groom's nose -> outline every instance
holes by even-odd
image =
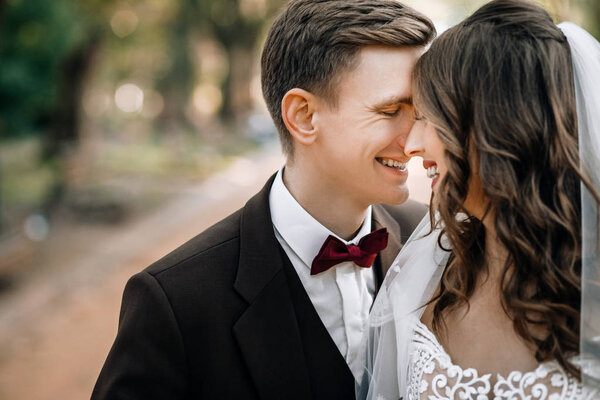
[[[405,140],[404,147],[404,151],[407,156],[412,157],[422,155],[423,153],[422,135],[426,125],[423,121],[415,121],[410,130]]]
[[[411,119],[404,119],[398,127],[395,133],[395,142],[402,148],[402,152],[405,149],[408,137],[414,126],[414,119],[410,118]]]

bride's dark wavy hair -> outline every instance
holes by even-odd
[[[434,297],[433,330],[442,333],[444,328],[444,314],[469,301],[479,276],[485,272],[485,232],[481,220],[469,215],[463,205],[474,169],[478,174],[498,238],[508,252],[501,279],[502,304],[518,335],[536,348],[535,358],[540,362],[555,359],[572,375],[579,377],[579,369],[567,360],[569,356],[579,352],[579,340],[581,285],[581,224],[580,181],[590,185],[579,169],[576,105],[570,49],[566,39],[547,12],[535,4],[521,0],[497,0],[486,4],[463,22],[443,33],[417,63],[414,73],[415,105],[434,126],[445,147],[445,160],[448,171],[440,182],[436,202],[443,224],[443,233],[451,243],[451,255],[441,280],[441,291]],[[533,326],[547,333],[543,338],[533,334]]]

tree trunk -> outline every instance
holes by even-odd
[[[0,168],[0,235],[2,235],[6,229],[5,224],[6,224],[5,220],[4,199],[4,193],[2,189],[2,182],[3,178],[2,174],[2,170]],[[6,6],[6,0],[0,0],[0,23],[3,23],[5,10]],[[2,48],[2,38],[0,35],[0,48]]]
[[[192,26],[190,5],[188,1],[181,1],[180,8],[172,25],[172,36],[170,40],[170,57],[174,62],[165,77],[158,83],[157,88],[164,98],[164,108],[157,121],[158,125],[162,131],[169,132],[178,129],[189,130],[193,129],[187,118],[185,111],[188,105],[193,84],[194,70],[190,55],[189,37],[191,36]]]
[[[229,66],[229,73],[223,85],[223,103],[220,112],[220,117],[223,122],[237,122],[252,110],[252,101],[250,91],[250,86],[252,78],[253,66],[254,59],[252,49],[247,47],[239,46],[234,45],[226,49]]]
[[[100,32],[96,31],[90,35],[88,40],[68,57],[62,67],[58,98],[57,108],[53,114],[48,134],[45,138],[43,159],[53,159],[62,155],[64,151],[76,145],[78,141],[81,117],[81,107],[84,83],[91,66],[93,56],[100,45]]]
[[[61,201],[68,183],[69,172],[67,167],[69,154],[76,148],[80,137],[81,107],[84,85],[92,63],[93,57],[100,45],[101,33],[99,30],[90,34],[87,41],[73,52],[66,60],[63,66],[56,110],[53,114],[48,134],[44,139],[43,154],[43,159],[47,161],[56,161],[57,177],[52,189],[43,206],[43,210],[47,215]]]

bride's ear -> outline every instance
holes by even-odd
[[[315,109],[316,103],[316,99],[314,95],[307,91],[299,88],[293,88],[286,93],[282,99],[281,108],[283,121],[287,129],[294,139],[299,144],[307,146],[313,144],[317,135],[317,131],[313,123]]]

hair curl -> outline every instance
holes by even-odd
[[[442,232],[451,244],[451,255],[441,280],[440,292],[434,297],[433,330],[440,333],[445,328],[444,315],[462,304],[467,304],[474,291],[478,277],[485,272],[485,228],[480,220],[472,216],[457,218],[458,213],[467,213],[464,204],[473,170],[477,169],[497,237],[509,253],[501,277],[502,305],[517,334],[536,348],[535,357],[540,362],[556,359],[565,370],[579,378],[579,369],[569,361],[569,356],[579,352],[579,336],[581,289],[581,224],[580,181],[586,183],[598,201],[599,197],[579,169],[576,106],[570,48],[564,36],[545,10],[533,3],[520,0],[497,0],[486,4],[461,23],[441,35],[416,65],[414,75],[415,103],[433,125],[445,147],[445,159],[448,171],[439,184],[437,207],[444,226]],[[547,332],[543,337],[533,334],[537,331]]]

